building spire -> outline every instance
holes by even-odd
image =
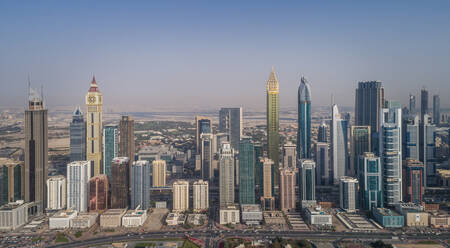
[[[89,92],[99,92],[97,83],[96,82],[95,75],[93,75],[93,76],[90,87]]]
[[[274,69],[272,65],[272,70],[270,74],[269,78],[267,82],[266,88],[268,92],[279,92],[279,85]]]

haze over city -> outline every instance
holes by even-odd
[[[159,1],[135,1],[128,3],[117,1],[78,1],[72,2],[50,1],[1,1],[0,6],[0,101],[1,107],[22,106],[25,101],[28,75],[33,85],[44,85],[45,99],[48,106],[63,106],[82,105],[83,94],[89,86],[90,79],[95,75],[105,97],[104,107],[119,111],[151,111],[162,107],[182,111],[198,109],[218,108],[223,105],[243,106],[245,110],[264,110],[265,82],[273,65],[280,82],[280,108],[296,107],[296,91],[301,75],[305,76],[313,86],[314,106],[329,106],[332,93],[337,104],[350,107],[354,106],[354,89],[359,81],[380,80],[387,90],[386,97],[406,104],[408,93],[419,95],[419,89],[425,86],[433,94],[449,95],[450,62],[449,1],[378,1],[374,2],[328,1],[319,3],[259,1],[255,2]],[[441,99],[441,107],[449,107],[450,100],[446,97]]]

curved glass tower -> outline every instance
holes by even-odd
[[[298,120],[297,143],[297,156],[302,159],[311,158],[311,92],[310,85],[306,79],[302,75],[300,85],[298,91]]]

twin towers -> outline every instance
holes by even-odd
[[[267,146],[269,160],[270,159],[275,162],[275,167],[273,179],[275,188],[279,188],[279,170],[278,166],[279,158],[279,145],[280,141],[279,132],[279,83],[273,68],[272,69],[266,86],[267,128],[267,140],[268,148]],[[306,79],[302,76],[300,81],[300,85],[298,89],[298,119],[297,142],[297,159],[302,159],[311,158],[311,92],[310,85]]]

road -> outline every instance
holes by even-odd
[[[102,237],[86,240],[49,246],[54,248],[65,247],[71,248],[69,247],[91,246],[108,243],[129,241],[136,240],[172,238],[182,238],[186,235],[204,240],[207,240],[206,247],[212,247],[214,240],[218,237],[224,238],[233,237],[238,237],[260,239],[271,239],[277,237],[277,236],[285,238],[294,238],[298,239],[302,238],[307,239],[324,239],[335,240],[339,239],[380,240],[387,240],[397,236],[400,240],[423,240],[430,239],[442,241],[443,240],[450,240],[450,233],[433,234],[433,235],[428,234],[414,233],[409,234],[407,233],[398,235],[391,233],[367,233],[345,232],[308,232],[286,231],[249,231],[245,232],[241,230],[239,231],[231,231],[209,230],[211,231],[198,232],[180,231],[158,232],[150,232],[142,234],[133,234],[119,235],[107,237]]]

